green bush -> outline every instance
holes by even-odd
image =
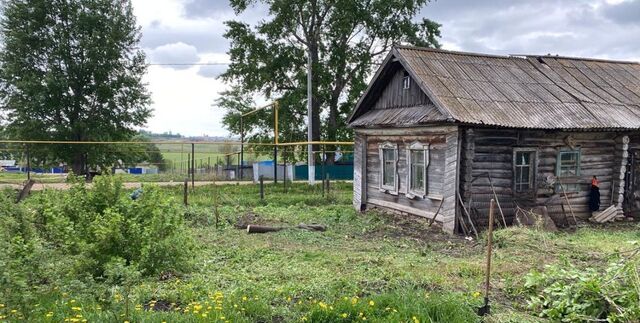
[[[78,181],[68,192],[48,191],[39,195],[31,204],[35,212],[35,223],[43,239],[57,249],[72,255],[79,255],[83,262],[78,269],[82,272],[89,272],[95,278],[100,278],[112,262],[124,261],[126,265],[135,267],[144,275],[151,275],[166,271],[185,271],[190,269],[192,263],[194,243],[184,223],[181,206],[154,186],[144,187],[144,193],[136,200],[132,200],[124,189],[120,178],[109,176],[100,176],[95,179],[92,190],[83,183]]]
[[[547,266],[544,272],[532,272],[526,276],[525,288],[531,295],[529,303],[530,309],[537,311],[541,317],[564,322],[602,321],[615,322],[623,322],[640,321],[640,275],[638,259],[625,260],[621,259],[612,263],[604,270],[597,270],[593,268],[578,268],[568,263],[560,265]]]

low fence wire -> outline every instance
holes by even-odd
[[[264,180],[272,180],[276,183],[280,180],[307,180],[307,144],[313,144],[316,163],[316,180],[322,180],[328,177],[337,180],[351,180],[353,175],[353,142],[303,142],[274,144],[270,143],[244,143],[233,141],[204,141],[192,142],[170,141],[113,142],[31,141],[5,140],[0,142],[0,183],[8,183],[19,184],[31,179],[44,183],[64,182],[69,173],[74,169],[83,169],[78,173],[90,176],[107,172],[124,175],[129,182],[181,182],[188,179],[193,187],[198,181],[257,181],[261,175]],[[54,156],[67,155],[69,160],[74,156],[80,156],[84,163],[81,168]]]

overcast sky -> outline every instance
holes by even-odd
[[[442,42],[444,49],[503,54],[557,54],[567,56],[592,57],[640,61],[640,0],[440,0],[431,2],[420,14],[442,24]],[[142,29],[142,44],[150,63],[195,63],[228,62],[228,43],[223,37],[225,20],[237,19],[252,23],[260,21],[267,11],[262,7],[254,7],[236,18],[225,0],[133,0],[135,11]],[[221,111],[211,106],[225,86],[215,78],[224,70],[226,66],[150,66],[146,80],[152,93],[154,114],[148,123],[148,129],[155,132],[173,131],[186,135],[207,135],[226,136],[227,132],[221,125]]]

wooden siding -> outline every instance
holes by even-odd
[[[403,89],[403,81],[405,70],[400,67],[393,75],[390,81],[382,91],[373,105],[373,109],[380,110],[380,109],[397,108],[432,105],[431,102],[425,94],[420,88],[413,78],[409,89]]]
[[[395,135],[390,136],[380,135],[368,135],[366,142],[366,195],[368,204],[394,209],[398,211],[424,216],[433,215],[439,206],[443,193],[445,172],[446,134],[422,134],[420,135],[407,135],[403,136]],[[408,169],[407,160],[407,147],[416,141],[430,144],[430,161],[427,170],[427,176],[428,198],[417,197],[410,199],[405,195],[408,189],[407,176]],[[389,142],[398,146],[397,178],[399,182],[397,195],[380,191],[379,187],[380,181],[380,171],[379,144]],[[442,221],[442,216],[437,218]]]
[[[578,184],[579,188],[578,192],[568,194],[573,210],[577,217],[586,218],[591,216],[588,206],[588,198],[592,176],[596,175],[600,181],[601,211],[619,200],[612,198],[612,187],[620,184],[620,174],[623,154],[620,142],[622,134],[618,132],[578,132],[476,129],[467,129],[462,140],[460,188],[466,205],[472,199],[472,207],[477,209],[482,217],[486,217],[488,213],[489,201],[493,198],[487,173],[491,175],[492,182],[508,223],[512,223],[516,205],[527,208],[538,206],[547,206],[550,216],[563,218],[562,204],[565,208],[566,214],[570,217],[569,207],[563,197],[548,180],[555,177],[558,154],[560,150],[571,150],[571,146],[580,150],[580,176],[563,179],[563,184]],[[531,148],[537,151],[537,164],[534,181],[535,191],[529,194],[513,194],[513,148]]]
[[[366,171],[366,151],[367,143],[366,135],[358,134],[356,132],[354,140],[354,168],[353,191],[354,189],[353,204],[354,208],[358,211],[363,211],[363,204],[366,204],[366,173],[363,177],[363,171]]]
[[[458,211],[456,207],[458,205],[457,198],[459,182],[458,178],[459,170],[459,163],[460,147],[458,131],[447,134],[446,139],[445,171],[444,184],[444,197],[442,210],[443,216],[442,224],[444,232],[453,233],[456,231],[456,217]]]

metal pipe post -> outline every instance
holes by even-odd
[[[196,188],[195,187],[195,145],[193,142],[191,145],[192,150],[191,157],[191,173],[192,189]]]
[[[243,117],[241,114],[240,118],[241,138],[240,160],[240,170],[239,175],[240,173],[240,179],[244,178],[243,177],[243,167],[242,167],[244,159],[244,130]]]
[[[26,145],[26,153],[27,171],[27,177],[28,181],[31,180],[31,176],[30,173],[31,169],[30,156],[30,152],[29,145]]]

